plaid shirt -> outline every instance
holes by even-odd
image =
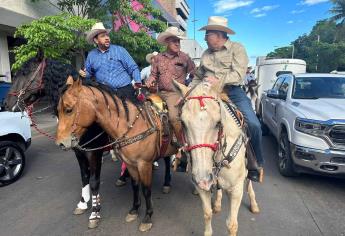
[[[160,53],[156,56],[152,65],[151,74],[148,80],[150,81],[154,80],[157,81],[159,89],[165,91],[174,91],[172,83],[172,80],[176,80],[180,83],[185,84],[186,82],[186,77],[189,72],[193,76],[195,68],[195,64],[187,54],[183,52],[180,52],[176,55],[172,55],[166,52]]]
[[[120,88],[131,84],[132,78],[136,82],[140,83],[141,81],[139,68],[127,51],[122,47],[115,45],[110,45],[109,49],[102,53],[98,48],[96,48],[90,51],[87,57],[85,65],[86,69],[86,78],[90,78],[91,76],[95,76],[96,80],[100,83],[107,85],[114,89]]]

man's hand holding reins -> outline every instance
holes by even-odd
[[[86,69],[84,68],[85,69],[80,69],[79,71],[79,75],[84,78],[86,77]]]

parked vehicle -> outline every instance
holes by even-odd
[[[265,57],[258,57],[256,62],[255,75],[256,80],[258,85],[257,92],[258,98],[257,96],[255,108],[256,112],[260,117],[261,113],[261,105],[260,103],[262,94],[266,91],[272,87],[278,75],[284,73],[306,73],[306,63],[304,60],[296,59],[268,59]]]
[[[334,74],[283,74],[278,77],[272,88],[262,98],[262,121],[277,140],[279,145],[278,150],[278,160],[280,173],[285,176],[293,176],[302,171],[310,170],[331,175],[345,175],[345,169],[345,76]]]
[[[31,144],[31,134],[30,121],[25,112],[23,117],[21,112],[12,112],[2,111],[0,114],[0,124],[1,122],[0,131],[0,186],[7,185],[12,183],[19,179],[23,172],[25,165],[25,155],[24,153]]]

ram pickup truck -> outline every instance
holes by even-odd
[[[316,172],[328,175],[339,176],[345,175],[345,75],[333,74],[290,74],[279,75],[272,88],[263,94],[261,101],[261,118],[263,123],[278,141],[278,166],[280,173],[284,176],[294,176],[301,172]]]

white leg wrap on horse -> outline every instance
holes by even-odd
[[[99,212],[92,212],[89,218],[89,220],[98,219],[102,218],[101,217]]]
[[[88,208],[87,203],[88,202],[82,202],[80,201],[77,206],[80,210],[81,209],[86,210]]]
[[[88,183],[86,186],[82,188],[82,196],[85,202],[87,203],[90,199],[90,188]]]

